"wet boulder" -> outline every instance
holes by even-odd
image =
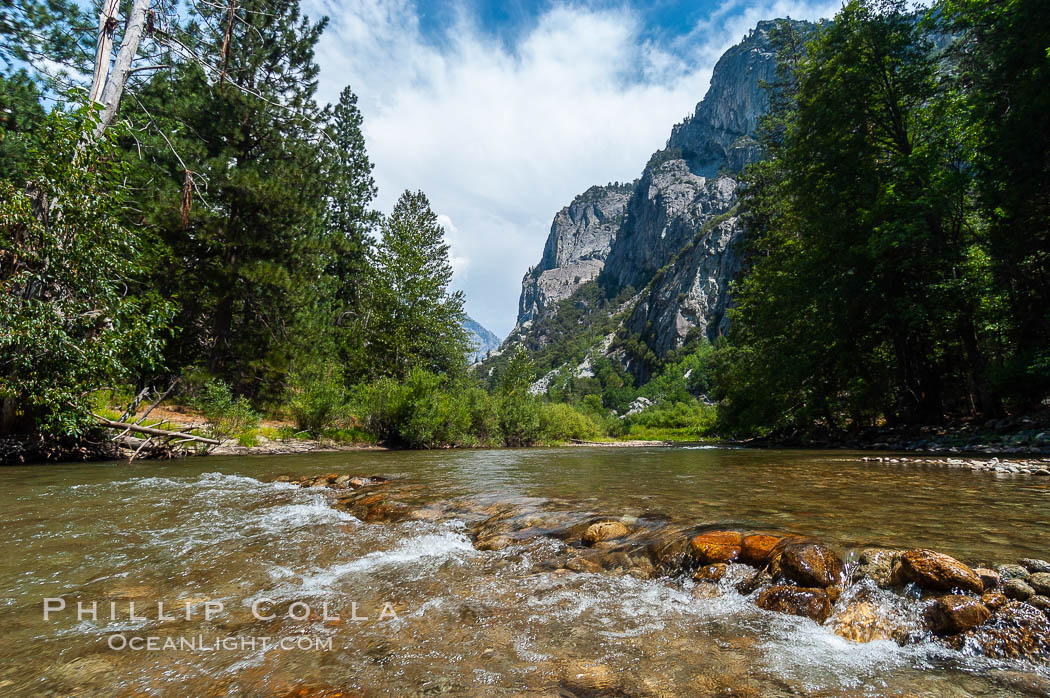
[[[823,588],[842,584],[845,577],[845,567],[838,555],[827,547],[814,543],[797,543],[786,546],[782,551],[780,558],[780,571],[783,576],[802,587],[818,587]]]
[[[988,568],[978,567],[973,569],[982,582],[985,591],[998,588],[1001,583],[1000,575],[995,571]]]
[[[893,585],[893,571],[901,556],[901,551],[881,548],[869,548],[862,551],[854,575],[855,579],[871,579],[877,586],[885,588]]]
[[[736,561],[741,555],[742,537],[741,533],[733,531],[711,531],[692,537],[690,545],[694,558],[698,564],[703,565]]]
[[[782,537],[765,534],[750,534],[742,537],[740,561],[755,567],[764,567],[769,561],[774,549],[780,541]]]
[[[626,526],[622,523],[618,521],[604,521],[596,523],[590,525],[583,534],[582,540],[585,545],[592,546],[597,543],[612,540],[626,536],[629,532]]]
[[[1050,573],[1043,572],[1039,572],[1031,575],[1026,581],[1027,583],[1037,594],[1046,596],[1050,594]]]
[[[988,620],[992,613],[981,601],[973,597],[960,595],[946,595],[935,600],[927,610],[925,615],[927,624],[932,632],[941,636],[952,635],[964,632],[973,628]]]
[[[985,592],[981,597],[981,602],[993,612],[994,612],[1006,605],[1011,600],[1000,591],[996,590],[996,591]]]
[[[1023,659],[1036,662],[1046,662],[1050,657],[1050,621],[1042,612],[1028,604],[1013,602],[998,610],[982,625],[951,638],[949,644],[956,649],[995,658],[1012,659]]]
[[[1024,580],[1017,578],[1006,579],[1002,586],[1002,591],[1004,595],[1013,600],[1024,601],[1035,595],[1035,590]]]
[[[724,563],[714,563],[716,564],[706,565],[698,569],[696,573],[693,575],[693,579],[699,581],[717,582],[725,576],[728,569],[728,565]]]
[[[681,571],[686,565],[691,552],[690,539],[679,534],[666,534],[657,537],[647,545],[648,554],[658,569],[665,573],[675,573]]]
[[[1019,561],[1020,565],[1032,573],[1050,573],[1050,562],[1039,559],[1026,558]]]
[[[1037,595],[1028,599],[1027,603],[1039,609],[1049,616],[1050,616],[1050,597],[1041,595]]]
[[[902,553],[900,561],[900,575],[907,581],[913,582],[925,589],[948,591],[959,589],[979,594],[983,592],[983,584],[980,578],[971,568],[950,556],[927,549],[917,549]]]
[[[1027,579],[1030,575],[1027,569],[1020,565],[1007,564],[996,566],[996,570],[1000,576],[1001,580],[1005,581],[1011,579]]]
[[[773,577],[768,571],[764,570],[756,570],[751,574],[743,578],[735,587],[739,594],[746,596],[751,594],[760,588],[768,585],[773,582]]]
[[[755,602],[760,608],[770,611],[810,618],[819,624],[824,622],[831,614],[831,603],[825,590],[820,588],[806,588],[784,585],[776,585],[763,590],[758,596]]]

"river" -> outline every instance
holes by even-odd
[[[632,519],[780,531],[818,537],[851,555],[865,546],[931,547],[975,565],[1050,556],[1050,478],[863,462],[858,453],[689,448],[588,448],[414,452],[361,451],[290,456],[210,457],[170,462],[78,464],[2,468],[0,695],[342,696],[481,695],[590,695],[657,696],[726,695],[1027,695],[1049,686],[1046,666],[965,656],[934,641],[852,643],[810,620],[761,611],[737,593],[697,599],[689,579],[641,579],[627,574],[571,573],[542,564],[560,553],[561,540],[545,538],[495,551],[475,550],[463,522],[453,518],[370,524],[331,507],[329,492],[272,482],[277,475],[380,474],[414,484],[419,500],[516,501],[564,511],[600,512]],[[154,637],[157,647],[132,646]]]

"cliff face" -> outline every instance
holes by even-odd
[[[617,231],[633,185],[625,184],[611,184],[604,186],[595,186],[578,196],[555,216],[540,263],[528,271],[523,279],[516,327],[512,335],[548,308],[567,297],[581,285],[597,277],[603,268]]]
[[[606,298],[623,297],[629,288],[636,293],[622,321],[629,332],[642,338],[657,357],[682,345],[690,331],[700,331],[712,340],[726,329],[726,309],[730,302],[729,285],[741,264],[734,249],[743,232],[736,214],[738,183],[736,177],[744,166],[762,157],[754,136],[760,119],[768,107],[768,97],[761,83],[775,78],[775,58],[768,35],[776,22],[762,22],[739,44],[728,50],[715,65],[709,90],[692,115],[673,128],[665,148],[652,155],[639,180],[629,187],[593,187],[557,215],[541,261],[524,279],[517,326],[506,342],[529,341],[529,324],[585,282],[597,277]]]

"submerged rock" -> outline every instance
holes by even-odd
[[[966,631],[979,625],[989,619],[991,612],[981,601],[973,597],[958,595],[946,595],[935,600],[926,613],[926,620],[932,632],[939,635],[952,635]]]
[[[580,695],[607,695],[617,690],[620,684],[620,674],[607,665],[593,662],[569,661],[560,667],[559,673],[562,686]]]
[[[872,601],[861,600],[850,603],[842,610],[836,613],[831,619],[830,626],[834,633],[853,642],[864,643],[880,640],[892,640],[907,631],[897,619],[890,617],[880,605]]]
[[[767,570],[755,570],[751,575],[746,577],[736,584],[735,588],[741,594],[747,596],[762,587],[772,583],[773,577]]]
[[[983,584],[979,576],[970,568],[953,557],[927,549],[909,550],[901,555],[901,575],[905,580],[914,582],[924,589],[947,591],[958,589],[980,594],[983,590]]]
[[[810,618],[818,623],[823,623],[831,614],[831,603],[825,590],[817,588],[803,588],[785,585],[776,585],[768,588],[761,592],[755,602],[760,608],[771,611]]]
[[[592,546],[596,543],[615,539],[626,536],[629,532],[625,525],[617,521],[605,521],[592,524],[587,528],[582,537],[583,544]]]
[[[742,536],[739,532],[731,531],[711,531],[696,536],[689,542],[695,559],[701,565],[717,563],[728,563],[736,560],[741,555]]]
[[[823,588],[842,584],[845,576],[845,567],[839,556],[827,547],[813,543],[800,543],[787,546],[782,550],[780,560],[780,571],[788,579],[804,587],[818,587]]]

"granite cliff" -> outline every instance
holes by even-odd
[[[549,326],[558,323],[557,314],[589,302],[596,294],[582,292],[593,281],[606,301],[605,314],[616,315],[616,330],[640,339],[655,358],[660,358],[700,332],[711,340],[726,330],[731,281],[741,267],[735,244],[744,233],[736,214],[738,175],[744,166],[762,157],[755,136],[759,121],[769,105],[763,83],[775,77],[775,56],[768,36],[776,21],[762,22],[720,58],[714,69],[709,90],[690,116],[673,127],[665,147],[653,155],[634,184],[591,187],[556,215],[539,264],[530,269],[523,280],[517,323],[504,344],[504,349],[519,342],[535,350],[553,341],[566,341],[565,332],[551,333]],[[638,375],[646,370],[609,340],[605,328],[594,350],[618,357]]]

